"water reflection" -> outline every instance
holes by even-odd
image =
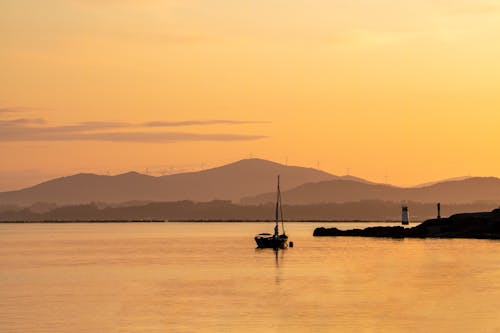
[[[286,250],[272,250],[274,251],[275,259],[276,275],[275,276],[275,284],[278,285],[281,283],[282,277],[282,268],[280,268],[280,262],[282,266],[283,266],[285,254]]]
[[[285,255],[284,253],[288,250],[278,249],[268,249],[256,248],[255,251],[257,253],[261,253],[264,255],[268,255],[269,252],[272,252],[274,256],[274,259],[276,268],[279,268],[281,260],[282,262]]]
[[[263,249],[257,248],[255,253],[259,253],[262,255],[267,256],[269,255],[271,259],[271,254],[274,258],[274,263],[275,269],[274,268],[275,285],[279,285],[282,279],[282,272],[285,255],[286,250],[278,249]]]

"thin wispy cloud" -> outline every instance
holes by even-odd
[[[160,127],[177,127],[197,125],[207,125],[224,124],[231,125],[264,123],[255,121],[218,120],[182,121],[171,122],[165,121],[155,121],[137,124],[122,122],[109,122],[95,121],[81,122],[76,124],[60,126],[46,126],[46,121],[40,118],[32,119],[21,118],[9,120],[0,120],[0,127],[1,133],[0,142],[35,141],[105,141],[110,142],[165,143],[184,141],[246,141],[263,139],[267,137],[262,135],[254,135],[223,133],[163,132],[150,132],[146,130],[122,131],[128,129]]]
[[[202,134],[182,132],[162,132],[158,133],[138,132],[109,132],[107,133],[95,133],[75,135],[71,140],[100,141],[122,142],[155,143],[164,143],[184,141],[251,141],[266,138],[266,136],[256,135],[224,134],[217,133],[213,134]]]
[[[20,106],[11,106],[7,107],[0,107],[0,116],[5,115],[7,116],[21,113],[25,113],[41,111],[51,111],[51,109],[34,107]]]
[[[266,136],[260,135],[228,134],[223,133],[203,134],[184,132],[102,132],[96,133],[74,132],[62,131],[57,128],[43,128],[41,129],[20,129],[12,130],[2,134],[0,141],[6,142],[23,141],[97,141],[120,142],[153,143],[169,143],[183,141],[252,141],[266,138]]]
[[[72,125],[56,126],[43,126],[48,123],[43,119],[39,118],[34,119],[30,119],[20,118],[22,119],[0,120],[0,129],[2,129],[2,136],[7,136],[11,134],[15,137],[18,133],[25,135],[30,132],[37,133],[70,133],[89,132],[99,130],[107,130],[117,128],[121,128],[131,126],[125,123],[103,122],[83,122]]]
[[[0,114],[10,114],[14,113],[30,111],[34,109],[33,108],[23,107],[0,107]]]
[[[31,125],[35,124],[37,125],[41,125],[46,123],[45,119],[39,118],[16,118],[18,119],[2,120],[0,122],[0,126],[19,125]]]
[[[144,126],[149,127],[176,127],[189,126],[212,125],[231,125],[254,124],[264,124],[270,122],[262,121],[249,121],[227,120],[191,120],[187,121],[157,121],[147,122],[143,123]]]

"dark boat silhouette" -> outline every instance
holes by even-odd
[[[282,206],[281,202],[280,181],[280,177],[278,176],[277,194],[276,207],[276,214],[274,232],[273,234],[267,233],[261,233],[255,236],[255,240],[258,248],[263,248],[284,249],[288,247],[288,237],[285,232],[284,227]],[[281,221],[282,227],[282,235],[279,234],[279,221]]]

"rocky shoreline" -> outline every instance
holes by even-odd
[[[327,228],[321,227],[314,230],[313,236],[347,236],[370,237],[399,238],[465,238],[488,239],[500,239],[500,207],[490,212],[468,213],[456,214],[446,218],[434,219],[428,220],[415,227],[409,228],[405,228],[401,226],[396,226],[386,227],[382,226],[378,227],[370,227],[363,229],[340,230],[336,228]]]

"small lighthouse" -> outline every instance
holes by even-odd
[[[405,225],[409,225],[409,211],[408,206],[402,206],[402,224]]]

